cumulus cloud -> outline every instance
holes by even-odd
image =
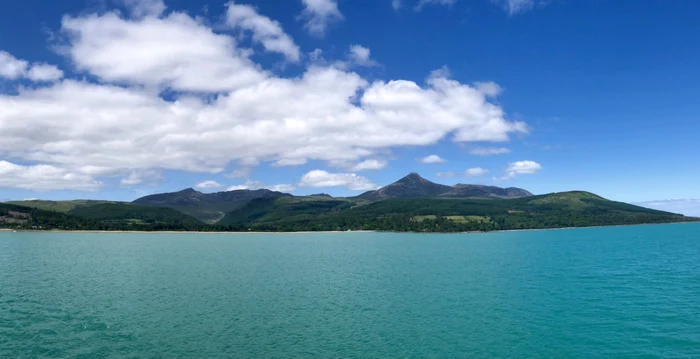
[[[300,49],[294,42],[290,36],[285,33],[280,23],[262,15],[258,14],[257,10],[251,6],[235,4],[232,0],[228,5],[227,15],[226,19],[227,25],[233,28],[251,32],[254,41],[262,44],[265,49],[270,52],[276,52],[284,55],[289,61],[296,62],[300,61]]]
[[[496,155],[501,154],[506,154],[511,152],[508,148],[498,147],[476,147],[471,149],[470,148],[469,153],[473,155],[484,156]]]
[[[18,59],[9,53],[4,51],[0,51],[0,78],[15,80],[21,78],[26,78],[32,81],[39,82],[43,82],[56,81],[63,77],[63,72],[55,66],[53,65],[38,63],[33,64],[29,68],[29,62],[24,60]]]
[[[353,64],[360,66],[368,66],[366,67],[376,66],[376,62],[370,58],[371,52],[369,48],[358,45],[350,45],[350,58]]]
[[[196,184],[194,188],[203,189],[215,189],[223,187],[223,185],[213,180],[206,180],[208,181],[203,181]]]
[[[304,187],[344,187],[353,190],[372,190],[377,188],[378,186],[365,177],[359,176],[353,173],[330,173],[324,170],[312,170],[304,175],[299,182],[299,186]]]
[[[446,160],[437,155],[433,154],[431,155],[430,155],[420,159],[420,162],[427,164],[443,163],[447,161]]]
[[[408,80],[368,81],[356,73],[330,66],[311,65],[297,77],[282,77],[271,74],[250,58],[251,50],[241,48],[234,37],[216,32],[210,27],[184,13],[172,12],[164,17],[123,18],[117,12],[64,17],[61,30],[68,35],[63,52],[78,69],[98,81],[66,79],[42,87],[21,89],[17,94],[0,94],[0,158],[11,158],[33,165],[49,165],[64,171],[94,178],[136,172],[169,170],[206,173],[220,173],[238,167],[230,177],[247,177],[249,170],[263,162],[279,165],[297,165],[312,161],[362,164],[367,169],[380,163],[367,162],[395,146],[430,146],[447,137],[456,142],[507,142],[511,134],[528,131],[524,123],[507,119],[502,109],[476,87],[450,79],[448,71],[440,70],[430,75],[424,86]],[[127,178],[123,180],[135,186],[136,178]],[[346,171],[355,171],[350,164]],[[167,99],[160,92],[167,91]]]
[[[18,59],[9,53],[4,51],[0,51],[0,77],[12,80],[16,79],[23,76],[26,72],[28,66],[28,62],[23,60]]]
[[[476,167],[474,168],[470,168],[465,171],[465,175],[468,177],[476,177],[483,176],[489,173],[489,170],[480,167]]]
[[[272,191],[285,192],[293,192],[296,190],[296,186],[289,184],[266,185],[259,181],[253,180],[247,180],[242,184],[238,185],[234,185],[227,188],[227,191],[242,190],[250,190],[267,189]]]
[[[0,159],[0,187],[5,188],[16,188],[41,191],[59,190],[64,189],[88,191],[95,191],[102,188],[102,183],[87,175],[68,171],[64,169],[49,165],[43,164],[31,165],[27,166],[11,163]]]
[[[693,216],[700,217],[700,199],[671,199],[667,200],[659,200],[636,203],[636,205],[669,212],[682,214],[688,216]]]
[[[374,170],[378,170],[382,169],[386,167],[388,163],[387,161],[374,159],[370,159],[364,161],[357,164],[352,167],[352,171]]]
[[[313,35],[320,36],[324,35],[329,25],[336,22],[342,21],[344,18],[338,7],[337,0],[301,0],[304,7],[301,17],[306,21],[305,28]]]
[[[495,97],[501,94],[502,93],[502,89],[499,85],[494,82],[477,82],[476,81],[475,86],[480,92],[489,97]]]
[[[168,87],[178,91],[217,92],[236,89],[262,82],[266,76],[248,57],[246,52],[238,48],[235,39],[226,35],[214,33],[212,29],[183,13],[172,13],[164,18],[148,17],[136,20],[123,19],[116,13],[107,13],[102,15],[88,15],[80,17],[65,16],[62,21],[62,31],[69,36],[69,44],[64,50],[79,69],[89,72],[104,81],[156,87]]]
[[[133,16],[138,18],[146,16],[159,16],[166,10],[166,6],[162,0],[122,0],[124,4],[130,11]]]
[[[63,77],[64,73],[54,65],[44,64],[36,64],[31,67],[26,76],[31,80],[38,82],[42,81],[47,82],[59,80]]]
[[[514,162],[509,163],[505,171],[505,176],[498,178],[494,178],[498,180],[502,180],[513,179],[519,175],[528,174],[534,174],[540,171],[543,167],[538,163],[533,161],[528,160],[524,161],[520,161]]]
[[[120,180],[120,184],[124,186],[134,186],[149,182],[153,183],[161,178],[160,173],[154,170],[143,169],[141,170],[134,170]],[[109,174],[115,171],[106,167],[92,167],[95,168],[99,168],[102,173]],[[79,169],[81,172],[85,173],[85,166]]]

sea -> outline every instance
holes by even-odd
[[[700,224],[670,224],[473,234],[340,233],[257,234],[77,233],[0,232],[0,358],[503,358],[700,358]]]

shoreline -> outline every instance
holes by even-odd
[[[392,233],[399,234],[403,233],[418,234],[477,234],[500,233],[513,232],[536,231],[562,230],[616,227],[647,226],[678,224],[691,224],[700,222],[670,222],[668,223],[651,223],[633,224],[611,225],[597,226],[575,227],[542,228],[522,229],[512,229],[488,231],[445,232],[407,232],[368,230],[327,231],[308,231],[288,232],[242,231],[236,232],[192,231],[131,231],[83,230],[25,230],[4,228],[0,228],[0,232],[35,233],[66,233],[121,234],[216,234],[220,235],[243,234],[322,234],[345,233]]]

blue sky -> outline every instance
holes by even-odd
[[[693,1],[587,1],[469,0],[441,1],[391,0],[221,1],[143,0],[70,0],[55,2],[30,0],[2,3],[0,11],[0,124],[0,199],[49,198],[102,198],[130,200],[146,194],[199,186],[202,191],[265,187],[289,190],[298,195],[321,192],[349,196],[391,182],[412,171],[440,183],[478,183],[522,187],[536,193],[583,189],[614,199],[700,215],[700,162],[696,159],[700,144],[700,103],[693,100],[700,88],[700,44],[693,38],[700,30],[696,17],[700,3]]]

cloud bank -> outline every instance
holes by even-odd
[[[399,146],[431,146],[444,139],[460,142],[507,142],[512,134],[528,132],[525,123],[508,119],[500,106],[493,101],[493,86],[475,86],[450,79],[448,70],[435,71],[421,84],[404,79],[368,80],[357,73],[331,65],[309,64],[298,77],[278,76],[251,58],[258,50],[274,54],[287,61],[298,61],[301,49],[277,22],[258,13],[255,8],[230,2],[225,15],[228,30],[240,31],[243,38],[216,30],[201,19],[167,8],[158,1],[146,3],[126,1],[132,10],[129,17],[116,11],[63,16],[60,32],[66,41],[60,51],[80,76],[63,79],[63,73],[44,64],[32,64],[0,51],[0,76],[15,80],[26,77],[49,82],[37,87],[18,88],[16,93],[0,94],[0,159],[4,159],[4,176],[0,186],[10,188],[95,190],[113,176],[126,186],[141,183],[140,174],[171,170],[199,173],[229,173],[243,176],[260,163],[295,166],[314,161],[321,163],[355,163],[353,171],[378,169],[387,165],[375,157]],[[323,31],[332,19],[343,19],[334,0],[304,0],[308,30]],[[374,188],[370,181],[350,173],[332,173],[321,170],[302,179],[303,185],[338,184],[353,189]],[[370,61],[368,48],[351,50],[357,61]],[[28,178],[42,178],[28,186]]]

